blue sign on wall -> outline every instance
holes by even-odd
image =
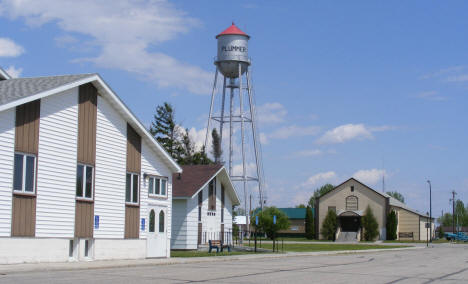
[[[100,220],[99,215],[95,215],[94,218],[94,227],[95,229],[99,229],[99,222]]]
[[[141,218],[141,231],[145,231],[145,218]]]
[[[275,214],[273,217],[273,224],[276,224],[277,218]]]
[[[258,224],[258,216],[259,215],[255,216],[255,222],[257,226]]]

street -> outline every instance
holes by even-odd
[[[468,245],[438,244],[433,247],[413,250],[342,255],[316,256],[299,256],[264,259],[260,258],[255,259],[183,264],[131,267],[121,268],[66,271],[19,273],[0,275],[0,283],[114,283],[193,283],[197,282],[216,283],[468,283]]]

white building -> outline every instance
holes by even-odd
[[[232,243],[232,217],[233,207],[240,204],[239,199],[227,172],[225,168],[221,165],[195,165],[191,166],[182,166],[183,174],[173,174],[173,201],[172,232],[171,249],[191,250],[197,249],[199,244],[206,244],[210,240],[220,240],[226,243]]]
[[[182,172],[180,168],[153,138],[144,127],[102,79],[96,74],[90,74],[12,79],[0,68],[0,263],[18,263],[25,262],[89,260],[156,257],[170,257],[172,190],[172,174]]]

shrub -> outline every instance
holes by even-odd
[[[334,240],[337,228],[337,216],[335,211],[331,210],[329,210],[322,225],[322,227],[321,232],[324,238],[328,240]]]
[[[370,207],[368,206],[362,219],[362,223],[364,230],[364,239],[367,241],[373,241],[378,235],[378,225],[377,220],[376,220]]]
[[[315,238],[315,234],[314,221],[312,210],[310,206],[307,206],[306,210],[305,227],[305,235],[307,239],[313,239]]]
[[[391,210],[387,216],[386,233],[386,239],[389,240],[396,240],[397,238],[397,226],[398,222],[396,212],[393,210]]]

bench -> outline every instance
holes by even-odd
[[[216,252],[218,253],[221,249],[221,252],[223,252],[223,249],[226,248],[228,249],[228,252],[231,252],[231,247],[232,246],[223,244],[220,240],[209,240],[209,253],[211,253],[212,249],[216,248]]]
[[[410,239],[414,240],[414,237],[413,232],[399,232],[398,237],[399,235],[399,239],[404,238],[412,238]]]

